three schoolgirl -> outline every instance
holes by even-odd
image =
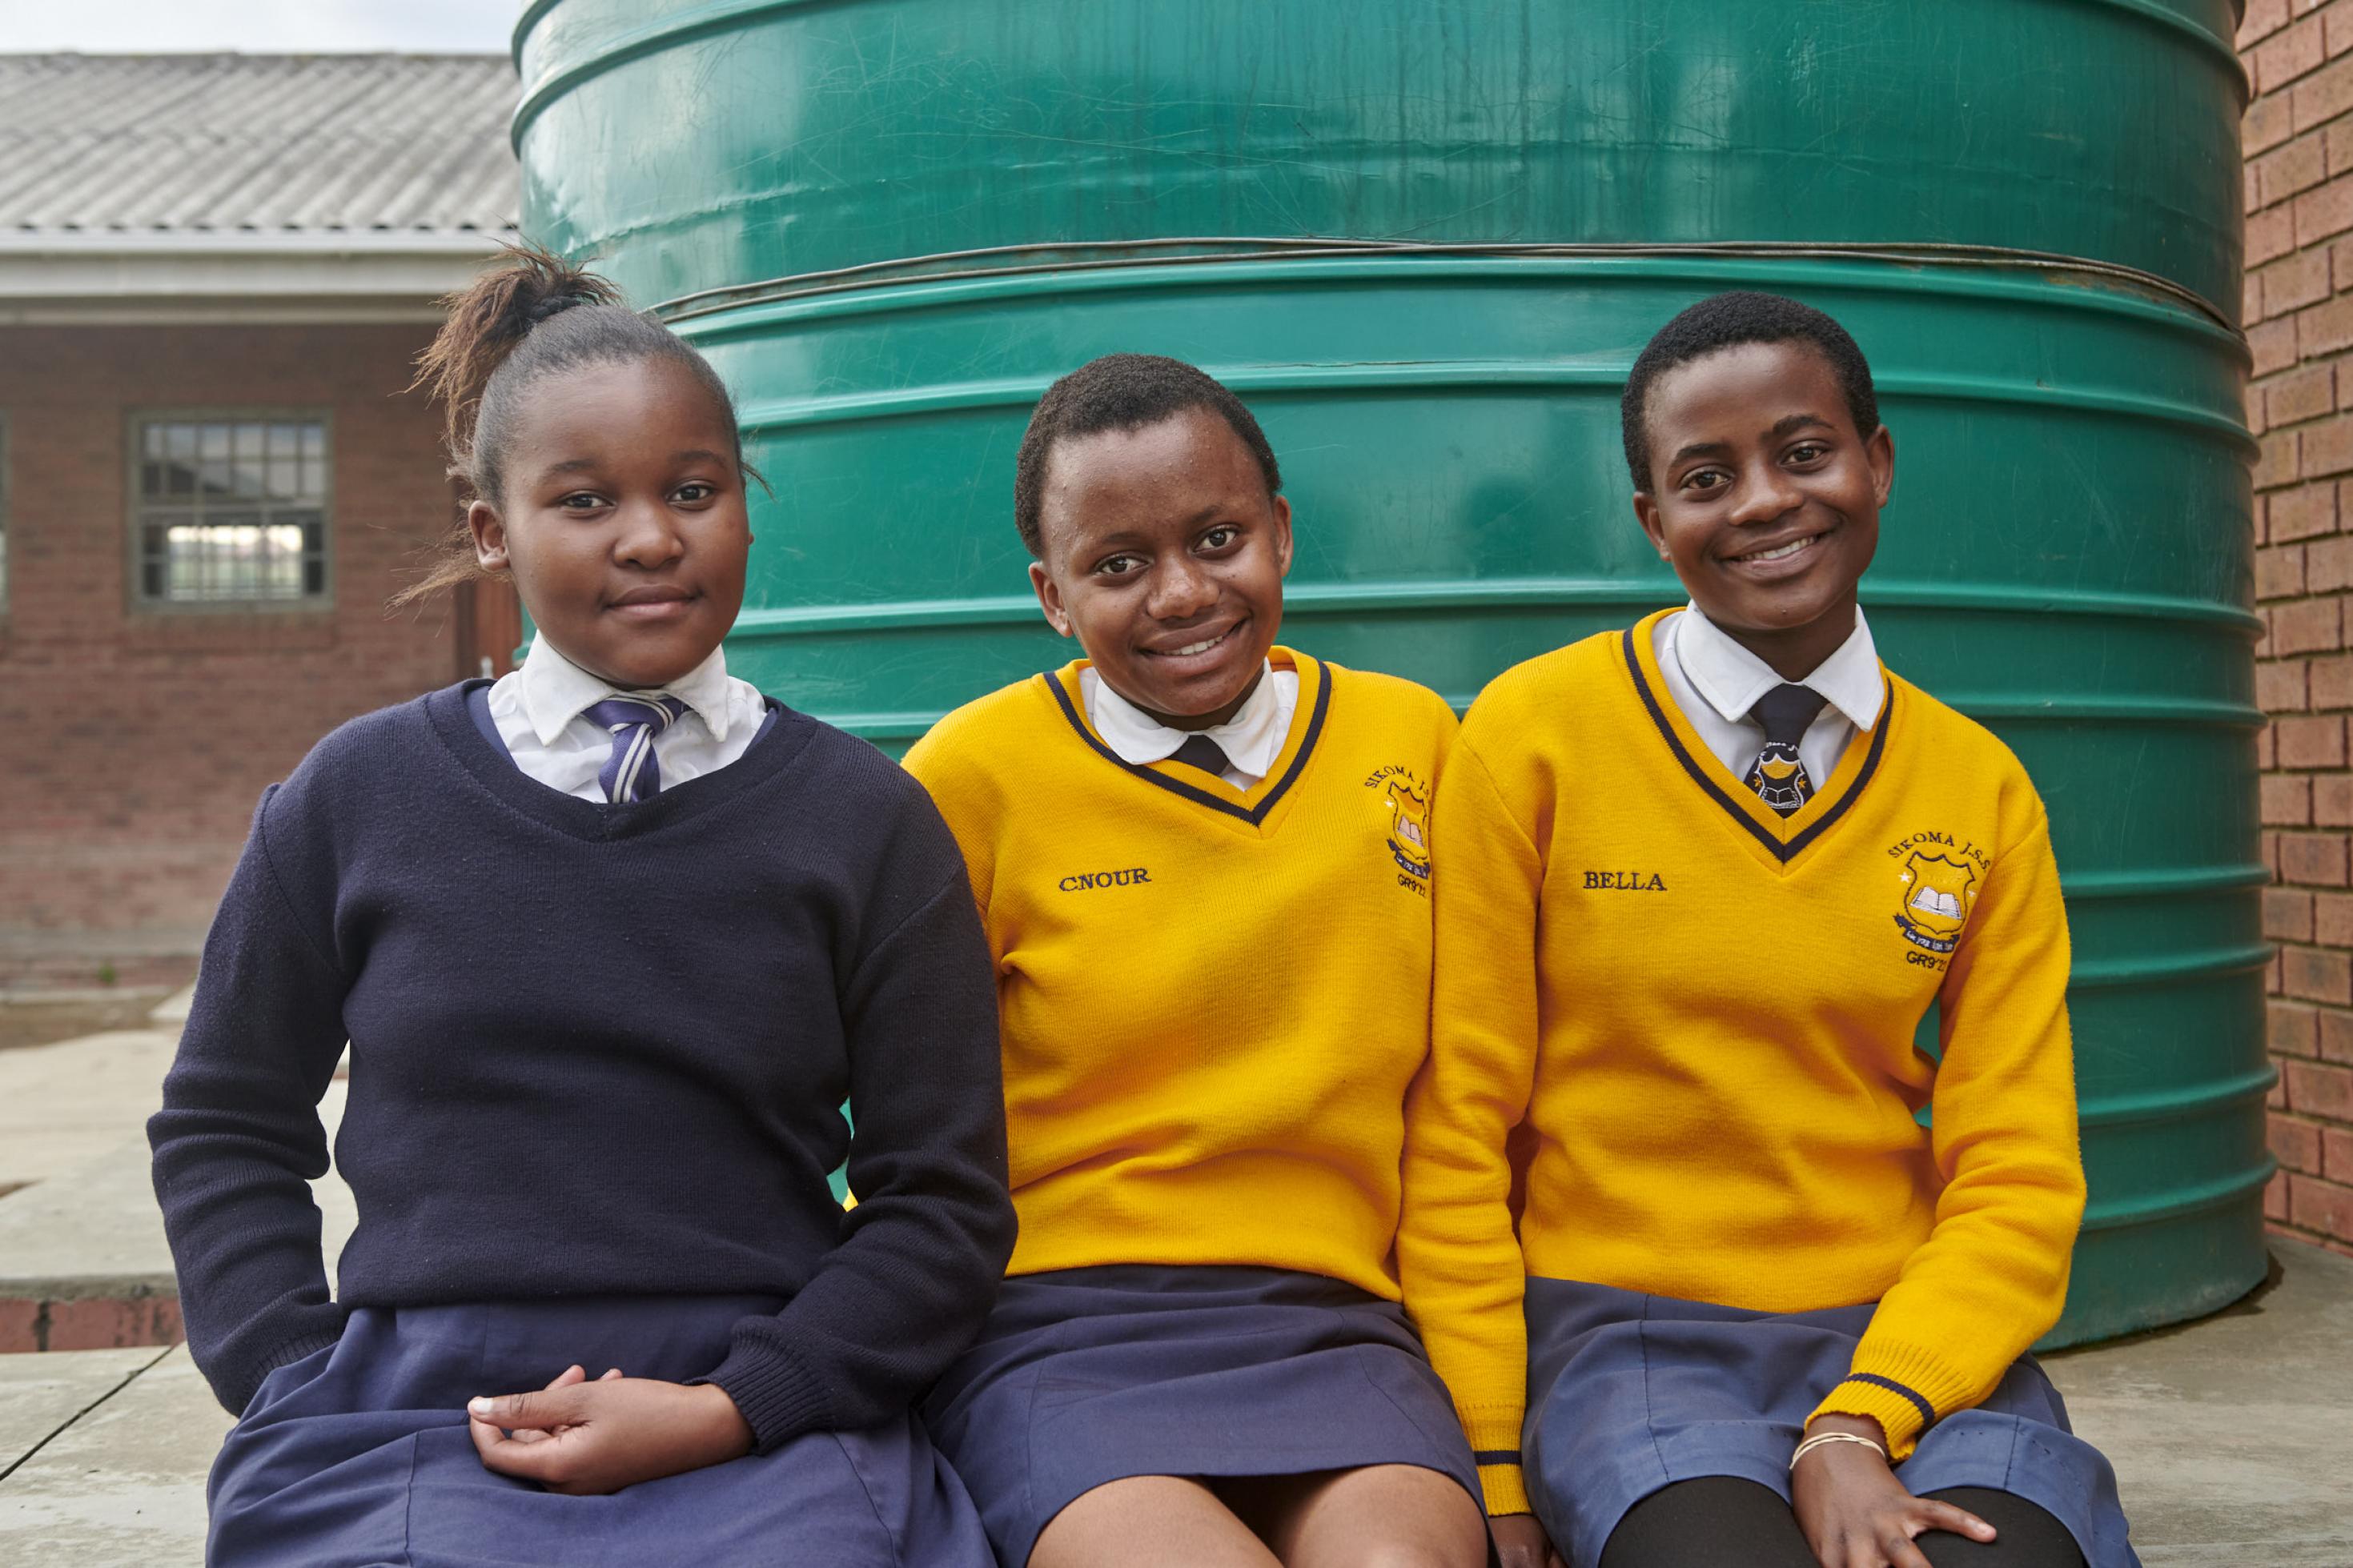
[[[726,394],[693,351],[553,258],[531,257],[468,295],[438,349],[480,566],[512,574],[540,633],[523,668],[346,725],[266,798],[206,951],[203,985],[153,1137],[194,1352],[238,1421],[212,1483],[214,1556],[235,1563],[571,1561],[1461,1564],[1526,1564],[1772,1563],[2133,1563],[2109,1477],[2022,1351],[2056,1314],[2081,1198],[2063,1005],[2065,930],[2039,801],[1999,742],[1880,667],[1854,598],[1894,468],[1861,355],[1834,322],[1782,300],[1731,295],[1678,317],[1638,363],[1625,407],[1638,514],[1693,605],[1509,671],[1457,725],[1434,694],[1277,643],[1292,522],[1273,451],[1237,398],[1178,361],[1114,354],[1055,384],[1020,448],[1016,512],[1042,612],[1086,657],[950,714],[907,759],[933,802],[870,751],[726,676],[719,644],[744,591],[745,476]],[[362,1212],[331,1301],[305,1182],[326,1165],[314,1107],[348,1037],[352,1098],[336,1154]],[[1942,1003],[1940,1062],[1912,1054],[1913,1025]],[[846,1151],[857,1207],[841,1214],[824,1178]]]

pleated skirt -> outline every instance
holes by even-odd
[[[1002,1565],[1022,1568],[1045,1526],[1081,1495],[1113,1481],[1145,1475],[1226,1478],[1284,1475],[1385,1464],[1411,1464],[1450,1475],[1478,1499],[1476,1468],[1449,1398],[1399,1306],[1325,1277],[1263,1268],[1125,1265],[1048,1272],[1008,1279],[977,1343],[944,1378],[923,1408],[924,1423],[969,1489]]]
[[[664,1563],[795,1565],[798,1568],[987,1568],[993,1559],[969,1500],[912,1414],[868,1431],[807,1434],[772,1451],[591,1497],[564,1496],[485,1468],[469,1436],[463,1408],[471,1395],[538,1390],[570,1364],[676,1382],[705,1374],[724,1359],[734,1322],[783,1305],[771,1298],[634,1298],[354,1310],[338,1343],[271,1373],[225,1443],[210,1475],[208,1561],[224,1568],[637,1568]]]
[[[1593,1568],[1610,1533],[1633,1504],[1670,1483],[1707,1476],[1744,1477],[1789,1497],[1788,1464],[1806,1417],[1844,1376],[1874,1309],[1869,1304],[1794,1314],[1769,1314],[1548,1279],[1529,1279],[1525,1309],[1529,1335],[1529,1408],[1522,1441],[1526,1479],[1539,1518],[1573,1568]],[[2049,1511],[2071,1531],[2091,1568],[2139,1568],[2107,1460],[2071,1431],[2062,1397],[2031,1357],[2020,1358],[1984,1405],[1937,1420],[1894,1475],[1915,1495],[1953,1487],[1983,1487],[2016,1494]]]

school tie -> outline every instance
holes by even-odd
[[[686,703],[671,695],[656,698],[617,696],[598,701],[583,710],[583,716],[612,734],[612,750],[597,778],[607,804],[638,803],[658,794],[660,788],[659,762],[653,747],[653,736],[666,730],[685,711]]]
[[[1749,717],[1766,730],[1765,745],[1746,773],[1746,784],[1780,816],[1788,816],[1801,807],[1815,791],[1800,760],[1799,741],[1826,704],[1825,697],[1802,685],[1786,682],[1767,692],[1751,709]]]
[[[1172,755],[1170,760],[1201,770],[1218,777],[1222,777],[1229,763],[1228,757],[1219,744],[1205,735],[1197,734],[1187,738]]]

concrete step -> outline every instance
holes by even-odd
[[[115,1346],[170,1344],[180,1337],[176,1281],[153,1191],[144,1134],[135,1134],[77,1165],[0,1199],[0,1352],[85,1351]],[[349,1190],[332,1173],[311,1188],[321,1209],[329,1277],[356,1219]],[[341,1120],[346,1083],[334,1080],[320,1111],[332,1137]]]
[[[205,1482],[211,1460],[230,1424],[182,1347],[0,1357],[0,1561],[17,1568],[195,1568],[202,1563],[206,1522]],[[65,1417],[43,1431],[41,1424],[60,1410]]]
[[[160,1105],[162,1082],[176,1047],[178,1034],[176,1028],[111,1032],[52,1044],[0,1051],[0,1189],[23,1186],[84,1165],[141,1134],[148,1116]]]

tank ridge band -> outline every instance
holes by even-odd
[[[2057,253],[1958,244],[1727,241],[1693,242],[1442,242],[1312,236],[1308,237],[1196,237],[1071,243],[1042,242],[937,253],[701,289],[658,302],[649,311],[669,322],[682,321],[736,308],[870,289],[1039,274],[1058,275],[1155,266],[1369,257],[1405,257],[1525,259],[1643,259],[1710,258],[1839,261],[2063,274],[2144,291],[2187,307],[2242,341],[2237,323],[2200,294],[2168,279],[2125,265]]]
[[[1679,602],[1683,595],[1672,579],[1603,579],[1535,577],[1427,583],[1415,582],[1300,583],[1286,588],[1285,615],[1299,617],[1374,612],[1525,608],[1617,607],[1641,613]],[[2261,634],[2261,620],[2242,608],[2199,599],[2078,590],[1891,581],[1873,582],[1863,602],[1870,611],[1896,608],[2201,622],[2252,638]],[[759,638],[987,625],[1029,626],[1039,616],[1036,602],[1029,595],[997,595],[961,598],[882,601],[856,604],[745,608],[737,622],[741,634]]]
[[[622,63],[720,31],[730,30],[764,15],[818,4],[825,0],[711,0],[704,10],[682,17],[653,23],[622,33],[586,58],[526,82],[511,121],[511,141],[518,151],[529,125],[553,99]],[[2160,0],[2072,0],[2075,3],[2122,11],[2185,39],[2232,76],[2242,104],[2251,97],[2250,85],[2232,37],[2219,36]],[[531,33],[564,0],[533,0],[519,16],[511,37],[510,53],[521,73],[525,43]],[[2243,0],[2233,0],[2234,12],[2243,13]]]
[[[1208,365],[1201,367],[1242,396],[1348,390],[1479,388],[1545,386],[1615,388],[1623,385],[1627,368],[1614,364],[1564,364],[1498,360],[1405,362],[1272,367]],[[1873,377],[1880,395],[1967,402],[2026,404],[2063,413],[2105,413],[2179,426],[2253,458],[2260,449],[2253,437],[2233,416],[2178,400],[2129,394],[2053,388],[1980,377],[1893,373]],[[933,413],[992,408],[1028,408],[1044,395],[1052,378],[1039,375],[772,401],[742,406],[739,422],[746,433],[804,426],[909,417]]]

